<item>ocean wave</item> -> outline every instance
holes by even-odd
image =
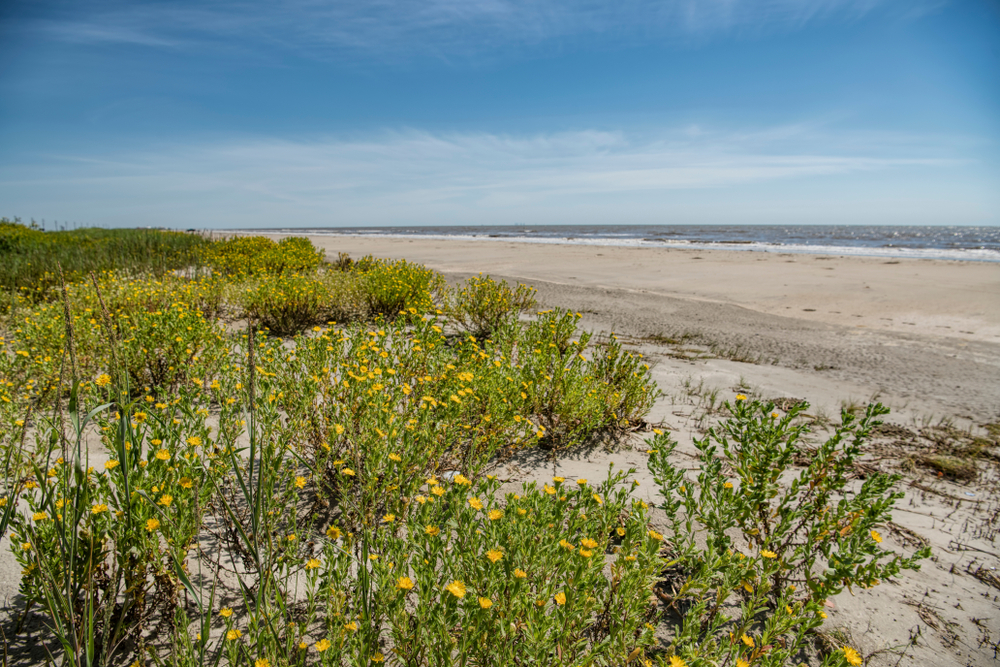
[[[539,245],[571,245],[605,247],[671,248],[699,250],[723,250],[737,252],[754,252],[848,256],[1000,262],[1000,250],[985,248],[912,248],[887,245],[877,247],[873,246],[804,244],[739,240],[725,240],[706,242],[669,238],[629,237],[625,235],[577,236],[522,236],[518,235],[502,236],[494,234],[446,234],[386,232],[381,230],[370,232],[327,230],[281,230],[282,233],[303,233],[312,235],[411,239],[415,236],[429,240],[459,240],[488,243],[493,242],[521,243]]]

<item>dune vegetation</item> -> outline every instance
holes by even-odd
[[[904,557],[883,549],[878,531],[898,497],[892,476],[878,474],[852,486],[846,474],[884,410],[875,404],[858,417],[845,412],[841,425],[793,480],[788,477],[805,428],[797,413],[737,396],[724,422],[699,442],[695,474],[676,466],[670,434],[643,422],[658,393],[645,360],[612,337],[595,337],[579,327],[579,314],[561,310],[536,312],[532,289],[477,276],[454,288],[423,265],[367,257],[328,264],[308,240],[243,237],[220,241],[167,232],[74,232],[65,239],[6,221],[0,227],[5,303],[0,322],[0,457],[0,529],[22,569],[21,596],[5,613],[5,647],[63,665],[282,665],[712,665],[861,664],[852,646],[814,647],[825,600],[845,587],[875,586],[928,554]],[[509,457],[532,450],[545,457],[590,444],[634,438],[642,426],[662,504],[655,507],[635,497],[634,471],[611,469],[603,480],[561,479],[506,489],[494,473]],[[45,620],[31,647],[16,628],[29,611]],[[653,512],[664,512],[670,531],[656,532],[650,523]]]

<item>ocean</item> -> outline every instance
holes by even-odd
[[[1000,262],[1000,227],[803,225],[799,226],[771,225],[578,225],[553,226],[481,226],[286,228],[243,230],[238,231],[302,234],[368,236],[400,238],[459,239],[487,242],[499,241],[542,244],[572,244],[598,246],[687,248],[694,249],[722,249],[734,251],[913,258]]]

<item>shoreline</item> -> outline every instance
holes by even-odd
[[[417,233],[411,228],[400,228],[410,230],[395,232],[388,231],[370,232],[349,228],[345,229],[286,228],[259,230],[228,230],[232,233],[244,234],[348,237],[362,239],[453,241],[475,243],[510,243],[549,246],[580,246],[594,248],[626,248],[751,252],[771,254],[813,255],[868,258],[888,260],[917,259],[985,263],[1000,263],[1000,250],[981,247],[958,248],[858,245],[840,245],[772,242],[761,240],[719,240],[709,241],[685,239],[669,239],[622,235],[606,236],[587,234],[556,236],[541,234],[532,235],[533,229],[521,234],[472,232],[455,234]]]

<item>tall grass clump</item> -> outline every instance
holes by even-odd
[[[61,266],[66,280],[70,282],[83,281],[90,272],[112,269],[133,274],[146,273],[161,274],[171,270],[185,267],[195,262],[201,249],[210,243],[199,235],[152,229],[105,229],[91,228],[68,231],[44,232],[20,223],[19,219],[0,218],[0,289],[36,300],[47,298],[52,287],[59,284],[57,266]]]

